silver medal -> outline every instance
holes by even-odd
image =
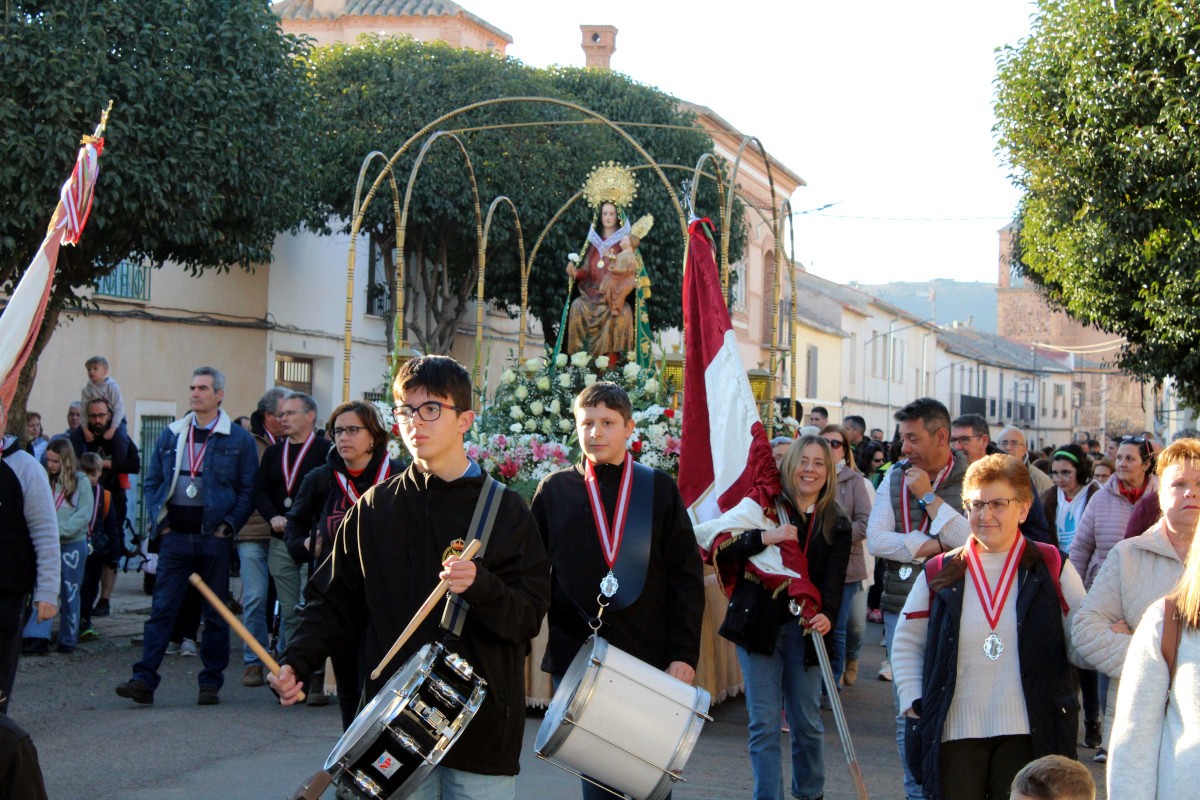
[[[186,496],[193,499],[197,496],[198,492],[195,484],[191,482],[187,487],[185,491]]]
[[[600,591],[605,597],[610,598],[616,594],[619,588],[618,582],[611,569],[606,576],[602,580],[600,584]]]
[[[1003,642],[997,634],[993,632],[985,639],[983,647],[984,653],[988,659],[995,661],[1000,658],[1003,652],[1004,648]]]
[[[286,497],[283,504],[285,508],[289,509],[293,506],[293,501],[291,497]]]
[[[911,565],[905,564],[900,567],[898,571],[899,578],[903,581],[907,581],[912,574],[913,570]]]

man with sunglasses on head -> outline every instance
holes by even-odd
[[[394,417],[414,462],[406,471],[368,489],[345,516],[328,556],[309,582],[299,627],[283,656],[280,674],[269,679],[286,706],[296,702],[303,687],[330,654],[361,644],[361,662],[366,673],[374,669],[441,579],[448,581],[449,593],[460,600],[427,617],[375,681],[364,676],[364,699],[373,698],[400,667],[425,644],[443,640],[487,682],[486,695],[478,712],[440,763],[409,798],[413,800],[509,800],[514,797],[525,719],[525,658],[529,642],[536,636],[550,601],[550,567],[536,524],[520,495],[509,489],[494,490],[489,477],[464,453],[463,438],[474,422],[469,374],[457,361],[445,356],[423,356],[401,365],[393,384]],[[481,496],[500,503],[489,533],[472,521]],[[473,537],[487,542],[473,560],[458,558]]]

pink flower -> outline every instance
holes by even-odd
[[[507,479],[513,479],[517,474],[520,467],[513,459],[508,458],[500,464],[499,469],[501,476]]]
[[[672,436],[668,434],[665,438],[665,445],[664,450],[667,455],[679,455],[681,452],[681,438]]]
[[[498,447],[503,448],[507,447],[508,443],[507,438],[502,434],[496,436],[494,442]]]

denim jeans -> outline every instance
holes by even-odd
[[[436,767],[416,791],[409,795],[410,800],[513,800],[515,796],[515,776],[497,775],[485,775],[456,770],[445,767]]]
[[[866,604],[866,596],[862,589],[861,581],[845,584],[841,604],[833,633],[833,650],[830,654],[832,671],[837,685],[841,687],[846,661],[858,660],[865,626]]]
[[[86,538],[75,542],[61,544],[61,570],[58,614],[60,619],[59,646],[73,648],[78,645],[81,602],[81,590],[86,563],[88,556]],[[24,633],[25,637],[50,640],[52,620],[37,622],[36,615],[31,614]]]
[[[243,623],[261,646],[265,649],[269,647],[267,609],[267,600],[269,577],[268,564],[269,542],[264,540],[238,542],[237,548],[241,564]],[[243,662],[246,666],[257,665],[262,666],[262,661],[247,644],[244,648]]]
[[[0,596],[0,713],[7,713],[9,701],[14,683],[20,654],[22,633],[30,607],[29,596],[13,595]]]
[[[893,681],[893,698],[896,715],[896,737],[897,745],[904,776],[904,785],[906,800],[924,800],[924,794],[910,772],[905,750],[904,723],[905,718],[900,714],[898,691]],[[884,611],[884,628],[885,642],[889,659],[891,658],[892,645],[899,614],[895,612]]]
[[[274,579],[280,610],[281,621],[277,647],[278,652],[282,653],[286,648],[287,643],[299,628],[300,618],[296,608],[300,602],[304,587],[307,568],[295,563],[282,539],[272,538],[270,542],[268,560],[270,576]]]
[[[158,669],[161,665],[187,587],[190,574],[196,572],[222,602],[228,597],[230,556],[232,549],[231,539],[210,534],[189,534],[170,532],[161,537],[157,574],[150,616],[144,626],[142,658],[133,666],[133,678],[145,682],[152,690],[157,688],[161,680]],[[198,675],[199,686],[221,688],[224,680],[223,672],[228,665],[230,649],[229,625],[211,605],[205,601],[203,610],[204,628],[200,649],[203,670]]]
[[[784,709],[791,731],[792,779],[791,794],[800,800],[812,800],[822,795],[824,786],[823,733],[819,704],[822,679],[818,666],[804,668],[806,645],[804,629],[793,621],[780,626],[774,653],[769,655],[748,652],[739,646],[737,652],[744,678],[749,725],[749,748],[754,777],[754,800],[780,800],[783,796],[781,752],[780,708]]]

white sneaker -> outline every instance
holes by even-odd
[[[170,641],[166,649],[166,655],[178,655],[180,652],[181,644],[176,642]]]
[[[890,660],[884,659],[882,662],[878,675],[879,680],[884,681],[892,681],[893,679],[892,669],[890,664]]]
[[[179,649],[179,655],[182,657],[194,657],[198,655],[196,643],[193,640],[185,638],[182,642]]]

